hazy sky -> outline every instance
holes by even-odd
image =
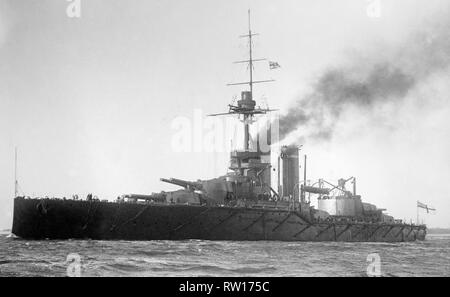
[[[163,0],[157,1],[81,0],[81,18],[69,18],[65,12],[69,2],[62,0],[0,0],[0,228],[11,228],[14,187],[14,146],[19,148],[18,174],[22,192],[31,196],[70,196],[77,193],[83,196],[91,192],[103,198],[113,199],[123,193],[148,193],[173,188],[160,182],[159,177],[177,177],[186,179],[209,178],[226,172],[227,154],[209,153],[176,153],[170,145],[174,132],[170,124],[179,116],[193,118],[195,109],[208,113],[223,112],[241,88],[224,84],[245,79],[246,69],[230,62],[246,58],[246,42],[237,36],[247,31],[247,9],[251,8],[253,29],[260,34],[255,41],[255,56],[277,61],[282,68],[267,72],[267,64],[258,64],[255,69],[256,79],[275,78],[277,82],[255,88],[255,99],[265,98],[270,107],[279,108],[281,113],[308,92],[324,71],[344,65],[356,75],[364,72],[364,66],[380,60],[399,63],[405,68],[421,71],[428,47],[444,44],[439,66],[420,75],[419,80],[401,101],[385,102],[369,110],[348,106],[336,123],[335,135],[327,142],[305,142],[304,151],[309,155],[310,178],[326,177],[332,180],[345,176],[357,176],[358,190],[364,200],[387,209],[389,214],[408,221],[416,216],[416,199],[438,208],[437,214],[422,217],[431,226],[450,227],[450,122],[448,45],[448,32],[450,5],[449,0],[381,0],[380,18],[368,17],[367,8],[371,1],[362,0],[326,1],[260,1]],[[425,52],[415,50],[424,47],[414,42],[416,34],[426,37]]]

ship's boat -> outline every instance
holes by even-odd
[[[256,116],[270,113],[270,109],[257,107],[253,95],[253,84],[266,81],[253,81],[253,62],[262,60],[252,58],[252,39],[254,35],[249,27],[249,32],[245,35],[249,40],[249,60],[239,62],[249,63],[250,81],[231,85],[247,84],[250,88],[242,92],[237,104],[229,106],[228,112],[214,115],[237,115],[243,124],[244,130],[243,148],[231,151],[230,156],[229,172],[223,176],[208,180],[189,181],[173,178],[162,178],[161,181],[179,186],[179,190],[145,195],[139,194],[122,195],[114,201],[101,201],[89,195],[84,201],[75,196],[70,199],[15,197],[12,233],[20,237],[30,239],[53,239],[86,238],[102,240],[181,240],[192,239],[215,240],[268,240],[291,241],[373,241],[394,242],[424,240],[426,235],[426,225],[407,224],[388,215],[374,205],[362,202],[361,196],[356,193],[356,178],[341,179],[334,184],[322,179],[314,182],[306,179],[306,155],[303,167],[303,181],[299,176],[299,149],[298,145],[277,146],[272,136],[273,127],[268,128],[269,149],[263,149],[258,136],[252,138],[249,131]],[[318,202],[317,209],[311,205],[312,197]],[[346,188],[350,182],[353,186],[351,192]]]

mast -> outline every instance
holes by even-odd
[[[252,42],[251,23],[251,19],[250,8],[248,11],[248,24],[249,52],[249,79],[250,95],[250,99],[253,100],[253,69],[252,48]],[[250,137],[249,132],[249,120],[251,116],[252,115],[246,114],[244,114],[244,150],[247,151],[249,150],[249,141]]]
[[[250,81],[249,79],[250,90],[251,96],[253,93],[253,68],[252,49],[252,42],[251,23],[251,19],[250,8],[248,11],[248,24],[249,32],[248,36],[249,40],[249,69]]]
[[[419,201],[417,201],[416,208],[417,208],[416,212],[417,210],[416,224],[419,225],[420,225],[419,218]]]
[[[248,35],[244,35],[240,37],[248,37],[249,43],[249,58],[248,62],[249,72],[249,80],[248,84],[249,84],[250,91],[248,95],[248,100],[252,100],[254,103],[253,98],[253,55],[252,48],[253,46],[252,41],[252,37],[258,34],[252,34],[251,27],[251,12],[249,8],[248,11]],[[244,116],[243,123],[244,121],[244,149],[245,151],[249,151],[249,142],[250,138],[249,127],[249,122],[253,115],[254,114],[249,114],[245,113]],[[258,59],[258,61],[262,60],[266,60],[264,59]]]
[[[306,168],[307,162],[307,156],[305,153],[304,158],[304,168],[303,179],[304,177],[303,187],[304,187],[308,186],[306,185],[307,181],[307,174],[306,176],[307,172]],[[306,198],[305,191],[302,191],[301,196],[301,201],[304,202],[305,202],[305,196]]]
[[[16,198],[18,195],[18,188],[17,171],[17,147],[15,147],[15,167],[14,171],[15,179],[15,188],[14,197]]]
[[[211,114],[210,116],[228,115],[233,114],[242,115],[241,121],[244,123],[244,151],[249,151],[249,144],[250,136],[249,127],[252,119],[255,114],[265,114],[273,110],[256,107],[256,103],[253,98],[253,85],[257,83],[273,82],[274,79],[254,81],[253,78],[253,68],[254,62],[260,61],[264,61],[268,60],[264,58],[254,59],[253,54],[253,36],[258,35],[258,33],[253,33],[251,27],[251,13],[249,8],[248,13],[248,34],[240,35],[239,38],[248,38],[249,45],[248,60],[236,61],[233,63],[243,63],[248,64],[249,72],[249,80],[244,82],[231,83],[227,84],[228,86],[241,85],[248,85],[249,89],[241,92],[241,100],[238,100],[237,105],[229,105],[229,110],[227,113]]]

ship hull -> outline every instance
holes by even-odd
[[[254,241],[259,240],[292,241],[337,241],[360,242],[398,242],[424,240],[426,235],[426,228],[421,226],[394,224],[343,222],[309,222],[297,212],[272,209],[261,209],[163,204],[116,203],[110,202],[45,199],[33,199],[15,198],[12,234],[27,239],[84,239],[107,240],[185,240],[189,239]]]

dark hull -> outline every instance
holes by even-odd
[[[425,240],[426,227],[400,224],[358,223],[310,223],[297,213],[283,210],[270,210],[241,208],[176,205],[121,203],[90,201],[14,198],[14,215],[12,233],[22,238],[31,239],[68,239],[125,240],[181,240],[192,239],[215,240],[267,240],[290,241],[346,241],[395,242]]]

